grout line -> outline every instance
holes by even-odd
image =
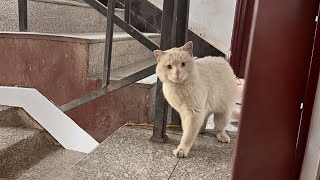
[[[180,161],[181,158],[179,158],[172,171],[168,179],[169,180],[172,176],[177,166]]]

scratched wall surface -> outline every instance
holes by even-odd
[[[82,96],[92,90],[99,88],[100,84],[100,80],[94,80],[87,78],[88,54],[88,42],[80,39],[46,36],[17,34],[0,34],[0,85],[6,86],[32,87],[37,89],[49,99],[60,105]],[[103,140],[128,121],[135,122],[150,122],[148,104],[149,103],[148,96],[151,89],[151,85],[132,85],[114,92],[106,96],[74,109],[67,113],[76,123],[91,135],[99,142]]]
[[[222,52],[226,54],[230,50],[232,34],[233,25],[235,9],[236,4],[236,0],[190,0],[190,4],[189,29],[218,49]],[[163,4],[163,0],[148,0],[152,3],[159,8],[162,9]]]

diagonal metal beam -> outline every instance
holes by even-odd
[[[125,31],[125,32],[129,34],[138,41],[150,50],[152,51],[160,48],[154,41],[147,37],[138,30],[133,26],[129,24],[128,24],[120,18],[117,16],[115,14],[113,20],[115,24]],[[99,12],[103,15],[107,17],[107,7],[101,3],[97,0],[84,0],[84,1]]]
[[[137,72],[118,81],[107,86],[92,92],[84,96],[69,102],[59,107],[64,112],[68,111],[74,108],[94,100],[114,91],[115,91],[121,88],[129,85],[144,78],[153,74],[154,74],[156,65],[152,65],[152,66]]]

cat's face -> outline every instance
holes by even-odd
[[[175,83],[179,83],[185,81],[192,72],[193,70],[194,62],[192,54],[193,45],[191,41],[179,48],[173,48],[169,50],[165,51],[162,51],[158,50],[154,51],[155,56],[158,62],[156,70],[156,73],[159,78],[162,82],[170,81]]]

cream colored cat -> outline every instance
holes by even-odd
[[[155,50],[154,54],[158,62],[156,69],[156,74],[163,83],[163,92],[166,99],[173,108],[179,112],[181,118],[183,133],[181,141],[178,147],[173,152],[174,155],[180,157],[187,157],[190,150],[201,128],[204,129],[209,116],[214,112],[214,133],[221,142],[230,143],[230,138],[224,130],[229,123],[233,109],[236,103],[237,91],[236,77],[227,61],[220,57],[207,57],[196,59],[193,56],[193,44],[191,41],[179,48],[175,48],[165,51]]]

